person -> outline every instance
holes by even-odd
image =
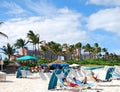
[[[73,80],[75,83],[82,84],[87,84],[87,78],[86,75],[82,81],[78,80],[74,77],[73,76]]]
[[[64,78],[62,79],[65,86],[74,87],[80,89],[82,89],[84,87],[80,86],[77,84],[67,81],[67,80],[68,79]],[[86,88],[85,86],[84,89],[85,88]]]
[[[39,67],[39,71],[42,72],[42,66],[40,65]]]
[[[83,80],[84,81],[81,81],[77,79],[74,77],[73,76],[73,81],[77,84],[81,86],[88,87],[86,88],[91,89],[94,85],[95,84],[87,83],[87,77],[85,76]]]
[[[91,72],[92,78],[97,82],[110,82],[112,80],[104,80],[98,79],[94,72],[92,70]]]

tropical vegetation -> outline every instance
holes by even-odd
[[[23,56],[24,54],[24,50],[23,50],[27,45],[28,43],[32,43],[33,45],[33,51],[34,51],[33,55],[38,57],[38,58],[40,57],[39,63],[42,62],[43,64],[45,60],[45,63],[53,61],[57,59],[61,59],[61,57],[64,57],[64,59],[67,63],[71,63],[88,64],[103,64],[101,65],[108,64],[113,64],[113,63],[118,65],[120,60],[119,56],[114,53],[109,53],[107,49],[108,48],[104,48],[100,47],[98,43],[94,43],[93,47],[92,45],[88,43],[85,45],[84,46],[81,42],[75,43],[77,44],[72,44],[70,45],[66,43],[62,44],[52,41],[49,42],[44,45],[42,45],[42,41],[40,41],[40,36],[39,34],[35,34],[32,30],[29,30],[27,34],[28,41],[27,39],[27,41],[21,38],[17,39],[15,44],[13,46],[8,43],[7,42],[7,46],[3,46],[1,49],[5,55],[8,55],[8,60],[10,60],[10,56],[14,54],[16,50],[17,49],[22,48],[23,52]],[[35,53],[38,52],[40,53]],[[49,55],[49,59],[48,57]]]

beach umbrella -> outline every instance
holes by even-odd
[[[75,64],[71,64],[73,65],[69,65],[69,67],[79,67],[81,65]]]
[[[61,65],[57,63],[54,63],[49,66],[53,67],[61,67]]]
[[[49,63],[49,65],[56,64],[66,64],[68,63],[61,61],[63,60],[56,59],[58,60],[52,61],[54,62]]]
[[[45,64],[40,64],[40,66],[47,67],[47,65]]]
[[[20,61],[27,60],[35,60],[35,61],[39,59],[33,56],[25,55],[27,56],[23,56],[15,59]]]
[[[50,69],[56,69],[61,68],[61,65],[57,63],[54,63],[50,65]]]
[[[59,65],[61,65],[61,67],[69,67],[69,64],[64,63]]]
[[[55,64],[53,63],[61,64],[66,63],[61,60],[58,59],[49,64]]]

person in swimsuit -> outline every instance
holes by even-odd
[[[109,82],[113,80],[104,80],[98,79],[94,72],[91,71],[92,78],[97,82]]]
[[[84,88],[83,87],[71,82],[67,81],[67,79],[65,78],[61,79],[63,80],[65,86],[74,87],[80,89]]]
[[[82,81],[78,80],[74,77],[73,78],[74,82],[78,83],[79,85],[79,83],[83,84],[87,84],[87,78],[86,75]]]

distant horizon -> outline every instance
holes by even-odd
[[[40,41],[45,40],[48,42],[52,41],[57,42],[63,44],[63,43],[74,44],[78,42],[80,42],[84,45],[88,43],[92,44],[97,43],[102,47],[107,48],[109,53],[115,53],[120,56],[120,40],[119,42],[120,36],[120,30],[119,32],[120,26],[120,1],[118,0],[88,0],[40,0],[36,1],[32,0],[20,0],[22,1],[16,0],[1,0],[0,7],[0,22],[4,22],[5,23],[0,26],[0,32],[2,32],[9,36],[7,40],[7,38],[1,37],[0,44],[1,42],[0,47],[7,44],[8,43],[12,44],[16,42],[16,40],[20,38],[24,39],[28,39],[25,37],[29,30],[34,30],[32,31],[40,35]]]

